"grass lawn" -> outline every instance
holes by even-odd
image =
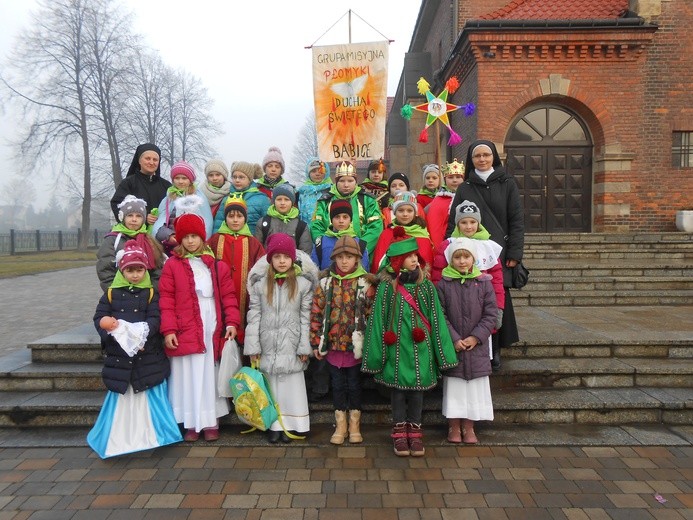
[[[7,255],[0,256],[0,279],[19,276],[86,266],[94,266],[96,262],[96,249],[91,249],[86,251],[62,251],[31,253],[24,253],[11,256]]]

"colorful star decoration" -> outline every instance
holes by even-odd
[[[469,117],[474,113],[475,107],[473,103],[469,103],[464,105],[455,105],[447,102],[448,95],[452,95],[459,87],[459,83],[456,77],[452,77],[446,82],[444,90],[436,97],[431,93],[429,84],[422,76],[417,83],[417,87],[420,94],[426,96],[427,102],[419,105],[413,106],[409,104],[403,106],[401,110],[401,116],[407,120],[411,120],[413,110],[427,113],[426,124],[419,137],[419,141],[423,143],[428,143],[428,129],[436,120],[440,120],[447,128],[450,134],[448,142],[448,146],[453,146],[459,144],[462,140],[460,136],[453,130],[450,124],[448,113],[455,111],[459,109],[464,109],[465,116]]]

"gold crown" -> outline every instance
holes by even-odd
[[[356,175],[355,169],[353,164],[344,161],[337,167],[335,177],[347,175]]]
[[[456,158],[452,162],[448,162],[443,170],[443,173],[445,176],[450,175],[464,175],[465,166],[463,162],[459,162]]]

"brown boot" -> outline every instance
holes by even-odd
[[[423,443],[423,432],[420,424],[408,423],[408,429],[407,434],[409,447],[409,451],[411,456],[416,457],[424,456],[425,450]]]
[[[400,423],[396,423],[393,427],[391,437],[393,438],[394,452],[397,456],[408,456],[410,455],[408,439],[407,438],[407,423],[404,422]]]
[[[349,423],[348,427],[349,431],[349,443],[359,443],[363,442],[363,438],[360,431],[360,426],[361,410],[349,410]]]
[[[340,445],[344,443],[347,433],[347,416],[346,411],[336,410],[335,413],[335,418],[336,426],[335,431],[331,437],[330,442],[331,443],[336,445]]]

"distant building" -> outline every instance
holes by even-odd
[[[450,76],[457,76],[461,86],[450,99],[454,104],[476,103],[476,115],[466,118],[458,111],[451,114],[452,127],[463,137],[462,145],[447,148],[447,130],[441,125],[440,139],[441,163],[454,157],[463,160],[469,143],[479,137],[495,142],[507,166],[521,187],[528,232],[572,232],[673,231],[676,209],[693,209],[693,39],[689,30],[693,25],[693,4],[688,0],[423,0],[388,123],[387,138],[391,171],[420,172],[423,164],[435,161],[435,132],[427,144],[417,142],[424,115],[417,112],[409,123],[398,115],[403,103],[422,103],[415,84],[423,75],[436,95]]]

